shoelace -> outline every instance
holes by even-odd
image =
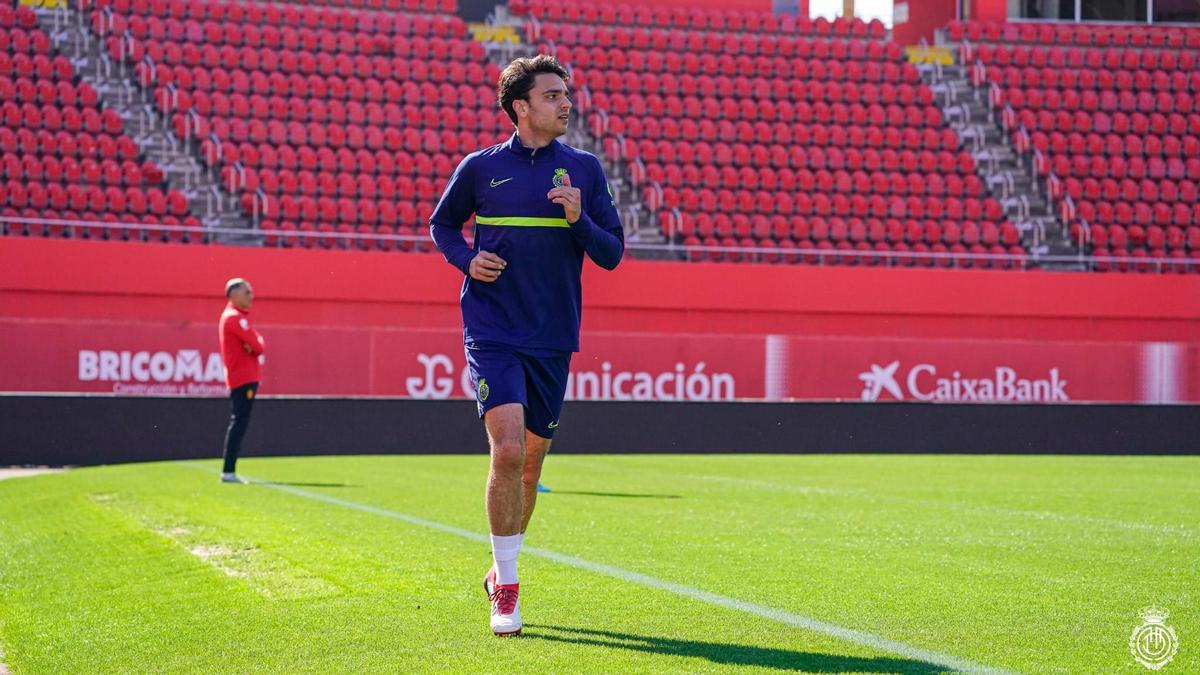
[[[497,585],[490,597],[491,601],[496,605],[501,615],[513,614],[518,598],[518,591]]]

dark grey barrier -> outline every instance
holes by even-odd
[[[955,453],[1136,454],[1200,454],[1200,406],[1086,405],[973,405],[905,403],[675,403],[575,401],[567,404],[554,447],[558,453]],[[8,396],[0,396],[0,465],[85,465],[219,456],[228,410],[227,400],[104,396]],[[485,439],[472,402],[457,400],[264,398],[256,402],[244,455],[463,453],[485,452]]]

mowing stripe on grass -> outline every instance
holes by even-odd
[[[879,502],[886,502],[938,507],[961,511],[1005,516],[1028,517],[1039,520],[1051,520],[1122,529],[1192,537],[1196,533],[1183,525],[1164,525],[1037,510],[1015,509],[1005,507],[967,504],[947,500],[875,494],[866,490],[850,488],[840,489],[805,486],[794,486],[761,480],[703,474],[691,474],[660,471],[660,474],[735,485],[754,489],[840,496]],[[654,470],[642,470],[649,473]]]
[[[523,553],[651,588],[664,591],[711,605],[742,612],[794,627],[839,638],[850,642],[958,671],[972,673],[1004,674],[1009,672],[943,653],[923,649],[876,635],[688,586],[663,580],[640,573],[541,548],[523,547]],[[361,503],[243,476],[254,484],[297,496],[399,521],[453,535],[476,542],[491,545],[488,535],[368,504]],[[176,462],[183,466],[212,473],[217,472],[206,466],[189,462]]]
[[[754,490],[848,498],[881,503],[895,503],[946,509],[963,512],[1058,521],[1103,527],[1171,535],[1189,538],[1196,536],[1198,532],[1183,525],[1172,525],[1148,523],[1046,511],[1018,509],[996,506],[976,505],[938,499],[884,495],[861,488],[833,488],[818,486],[785,484],[762,480],[707,474],[686,473],[656,469],[640,468],[640,473],[731,485]],[[610,470],[600,463],[571,457],[572,464]]]
[[[94,503],[124,515],[148,530],[177,544],[196,558],[224,574],[245,583],[256,592],[269,599],[278,600],[308,599],[329,597],[340,593],[342,589],[329,581],[288,560],[269,551],[264,551],[251,541],[240,539],[223,528],[192,520],[154,504],[119,497],[114,493],[99,493],[90,496]]]

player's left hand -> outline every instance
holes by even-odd
[[[569,174],[563,174],[563,186],[554,188],[549,191],[547,196],[550,201],[563,206],[567,222],[572,224],[578,221],[581,216],[581,191],[577,188],[571,186]]]

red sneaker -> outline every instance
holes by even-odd
[[[520,633],[522,628],[522,622],[519,609],[519,584],[498,585],[489,596],[492,602],[490,625],[495,635],[500,636],[515,635]]]

